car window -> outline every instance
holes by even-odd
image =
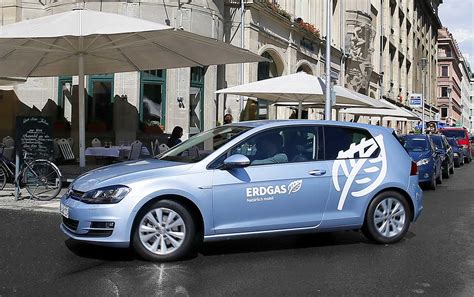
[[[314,126],[302,126],[296,127],[283,127],[267,130],[250,137],[233,147],[225,154],[217,159],[210,167],[217,168],[221,166],[226,158],[232,155],[241,154],[249,158],[251,162],[250,166],[284,163],[289,163],[313,161],[322,159],[322,146],[320,145],[321,139],[318,134],[318,128]]]
[[[337,126],[324,126],[324,134],[325,160],[333,160],[338,159],[339,152],[347,152],[352,144],[357,145],[361,144],[364,139],[365,144],[361,145],[360,150],[358,150],[343,158],[351,158],[358,159],[362,157],[360,153],[366,152],[370,143],[366,141],[373,139],[372,135],[366,130],[357,128]],[[377,143],[374,143],[377,147],[370,156],[370,158],[378,156],[380,149]]]
[[[176,146],[159,158],[162,160],[174,161],[178,162],[191,163],[199,162],[219,148],[238,136],[250,129],[249,127],[235,126],[229,125],[231,126],[221,126],[199,134]]]
[[[404,146],[408,152],[423,152],[429,150],[429,142],[423,137],[407,137],[405,139]]]
[[[444,130],[441,130],[442,134],[446,136],[447,137],[454,137],[457,139],[462,139],[466,138],[466,133],[464,130],[460,129],[448,129]]]
[[[436,136],[432,137],[432,140],[435,145],[436,149],[444,149],[443,146],[442,140],[441,137],[437,137]]]

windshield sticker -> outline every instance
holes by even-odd
[[[252,187],[246,188],[246,192],[247,202],[259,202],[270,201],[274,200],[275,195],[279,195],[286,194],[290,195],[297,192],[301,189],[303,180],[296,180],[291,182],[287,185],[285,184],[281,185],[271,186],[263,187],[265,186],[257,187]]]
[[[372,192],[381,184],[385,177],[387,172],[387,164],[386,153],[382,134],[372,139],[366,140],[364,137],[359,144],[352,143],[347,151],[339,151],[337,159],[334,162],[332,169],[332,177],[334,186],[337,192],[341,192],[337,209],[342,210],[350,190],[354,182],[358,185],[365,186],[363,189],[349,193],[354,197],[362,197]],[[339,171],[347,178],[342,188],[339,182]],[[378,157],[370,159],[370,156],[380,147],[380,152]],[[368,164],[364,169],[362,178],[356,179],[361,169]],[[355,154],[359,154],[359,159],[354,159]]]

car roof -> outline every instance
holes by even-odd
[[[466,128],[462,127],[445,127],[443,128],[438,129],[440,130],[467,130]]]
[[[314,120],[309,120],[303,119],[305,120],[263,120],[251,121],[237,122],[228,125],[237,126],[241,126],[253,128],[267,128],[283,126],[300,125],[326,125],[348,127],[360,128],[373,131],[376,130],[382,132],[393,132],[393,129],[385,127],[359,123],[338,121]]]

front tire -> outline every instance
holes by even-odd
[[[393,191],[379,193],[370,203],[366,213],[364,224],[362,230],[365,236],[378,243],[385,244],[398,242],[404,237],[408,230],[410,224],[411,212],[407,201],[400,193]]]
[[[61,175],[57,168],[51,165],[48,161],[39,160],[37,161],[33,161],[29,166],[25,168],[22,175],[24,184],[29,194],[34,198],[42,201],[46,201],[50,200],[54,198],[58,195],[61,190],[62,184]]]
[[[183,258],[191,252],[195,246],[196,240],[196,225],[190,212],[184,206],[177,202],[170,200],[160,200],[141,210],[138,214],[135,223],[132,240],[133,247],[137,254],[143,258],[150,261],[161,261],[159,262],[174,261]]]

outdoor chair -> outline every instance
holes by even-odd
[[[159,149],[160,144],[158,139],[155,139],[155,141],[151,141],[151,145],[152,155],[154,157],[160,154],[161,153],[160,151],[160,147]]]
[[[160,144],[159,147],[159,153],[163,153],[169,150],[170,148],[165,144]]]
[[[58,145],[62,156],[62,160],[65,161],[70,161],[74,160],[75,162],[75,157],[72,149],[69,143],[66,139],[63,138],[58,141]]]
[[[1,152],[3,156],[7,159],[11,161],[13,161],[14,155],[14,140],[11,136],[7,136],[2,139],[2,146],[3,148]]]
[[[71,137],[67,139],[67,143],[68,142],[71,149],[72,151],[74,148],[74,142],[73,137],[72,139]]]
[[[93,138],[91,142],[92,146],[93,147],[100,147],[102,146],[101,142],[98,138],[94,138],[94,140]]]
[[[128,157],[128,160],[138,160],[141,154],[142,146],[142,142],[141,142],[137,140],[133,142],[132,141],[130,153]]]

